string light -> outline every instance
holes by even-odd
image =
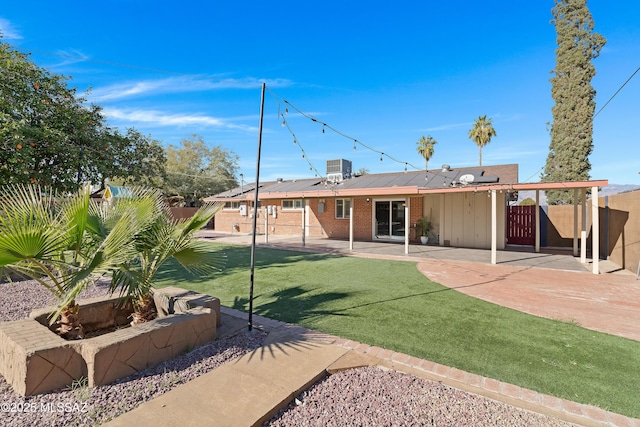
[[[315,171],[315,176],[321,176],[317,170],[313,165],[306,155],[304,149],[297,138],[297,137],[289,125],[286,119],[284,113],[278,116],[282,118],[282,126],[287,128],[287,129],[291,134],[293,138],[293,144],[299,147],[302,153],[302,158],[306,160],[308,164],[311,172]],[[285,113],[288,113],[288,109],[285,107]],[[278,108],[280,111],[280,106]]]
[[[278,99],[278,109],[280,112],[280,102],[283,102],[291,107],[304,117],[314,122],[322,125],[321,133],[326,133],[326,128],[343,137],[350,139],[353,143],[353,148],[354,152],[357,151],[357,145],[359,144],[368,150],[379,154],[379,160],[382,164],[385,157],[397,163],[404,165],[404,173],[408,172],[408,167],[410,166],[416,170],[421,170],[423,169],[408,162],[402,161],[384,152],[375,149],[354,138],[350,137],[329,125],[319,120],[307,113],[299,109],[288,101],[280,97],[267,88],[272,96]],[[314,166],[306,155],[304,149],[297,138],[286,119],[284,114],[288,114],[288,107],[284,108],[285,113],[281,115],[284,127],[285,125],[294,138],[294,145],[298,146],[302,152],[302,158],[306,160],[310,167],[310,171],[315,171],[315,177],[322,176]],[[428,171],[426,171],[425,182],[429,181]],[[437,172],[434,176],[438,176]]]
[[[321,133],[326,133],[326,128],[341,136],[353,141],[353,150],[357,152],[357,144],[358,144],[370,151],[380,154],[380,162],[383,162],[383,158],[385,157],[399,164],[404,164],[405,168],[409,166],[416,170],[420,170],[422,169],[408,162],[402,161],[394,157],[379,150],[373,148],[356,139],[351,137],[314,117],[298,108],[285,99],[277,95],[269,88],[266,88],[272,96],[278,100],[278,106],[280,102],[282,102],[296,110],[299,114],[313,122],[321,124],[322,126]],[[293,133],[287,122],[286,126],[290,129],[288,130]],[[286,107],[284,112],[288,112],[288,107]]]

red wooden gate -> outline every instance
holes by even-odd
[[[507,213],[507,244],[528,245],[534,246],[535,242],[535,205],[529,205],[527,206],[508,206]]]

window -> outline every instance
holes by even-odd
[[[293,199],[289,200],[283,200],[282,203],[282,209],[285,210],[303,209],[303,203],[302,199]]]
[[[240,209],[240,202],[236,201],[232,202],[225,202],[223,209],[226,210],[236,210]]]
[[[337,219],[350,219],[350,214],[351,200],[349,199],[336,199],[335,210],[335,215]]]

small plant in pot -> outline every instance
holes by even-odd
[[[420,234],[420,238],[422,245],[426,245],[428,241],[428,237],[429,233],[432,229],[432,223],[428,218],[423,216],[417,222],[417,229]]]

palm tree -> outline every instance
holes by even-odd
[[[469,132],[469,138],[475,142],[479,149],[479,165],[482,166],[482,148],[490,142],[491,138],[497,136],[497,134],[492,124],[492,119],[487,119],[487,115],[483,115],[478,117],[474,122],[473,128]]]
[[[420,155],[425,159],[426,163],[426,170],[428,170],[428,162],[434,153],[434,146],[438,142],[429,135],[425,138],[423,135],[417,143],[417,150]]]
[[[4,186],[0,192],[0,269],[26,276],[37,281],[58,299],[58,308],[51,316],[51,324],[56,323],[59,334],[69,338],[83,338],[83,330],[78,321],[79,306],[74,300],[95,278],[107,274],[113,274],[111,287],[112,291],[118,288],[136,301],[148,301],[153,277],[162,263],[172,257],[185,267],[197,271],[209,271],[218,267],[220,257],[203,247],[192,239],[193,233],[209,222],[222,205],[205,205],[189,220],[179,222],[173,221],[167,202],[158,190],[133,187],[125,198],[102,204],[91,202],[89,186],[84,186],[75,195],[61,197],[48,190],[35,186]]]
[[[146,204],[127,209],[126,213],[115,218],[109,215],[101,215],[101,208],[90,200],[90,190],[87,185],[71,196],[58,196],[52,191],[35,186],[11,185],[2,188],[0,192],[0,268],[18,273],[37,281],[58,299],[58,310],[51,315],[51,324],[58,322],[58,333],[69,338],[83,338],[82,326],[78,322],[78,306],[75,301],[76,296],[97,277],[107,273],[136,255],[135,246],[130,232],[148,221],[150,206]]]
[[[152,320],[157,314],[153,301],[153,278],[164,262],[172,258],[187,270],[196,273],[207,274],[219,268],[223,257],[213,251],[204,243],[193,238],[195,232],[207,224],[223,205],[219,203],[203,205],[190,219],[178,221],[174,220],[169,210],[169,206],[161,192],[147,194],[154,200],[155,211],[151,222],[136,234],[134,241],[137,256],[129,261],[122,264],[112,273],[111,292],[120,291],[120,295],[132,301],[134,311],[132,325]]]

